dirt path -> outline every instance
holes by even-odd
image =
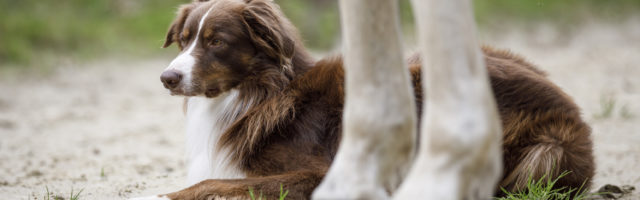
[[[123,199],[127,197],[168,192],[184,187],[183,141],[183,120],[181,112],[181,98],[167,96],[158,79],[159,73],[169,61],[168,58],[151,61],[130,62],[120,61],[97,62],[88,66],[73,65],[61,68],[45,78],[32,76],[0,80],[0,199],[42,199],[47,188],[54,194],[68,196],[72,189],[76,191],[83,189],[80,199]],[[485,43],[498,47],[507,47],[531,60],[549,73],[551,78],[576,100],[584,110],[584,117],[592,125],[596,159],[598,164],[594,188],[610,183],[618,185],[630,184],[640,188],[640,26],[638,20],[617,26],[600,25],[586,28],[572,37],[562,37],[543,27],[531,33],[515,32],[493,37],[483,37]]]
[[[167,192],[182,187],[184,172],[182,160],[183,150],[181,98],[169,97],[159,82],[158,73],[168,61],[159,60],[148,62],[113,62],[99,63],[94,66],[77,68],[72,67],[59,69],[53,76],[44,79],[28,77],[17,82],[2,81],[0,85],[0,137],[0,199],[41,199],[47,188],[54,193],[68,195],[72,188],[76,191],[83,189],[81,199],[121,199],[135,194]]]

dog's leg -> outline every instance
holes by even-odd
[[[472,13],[471,0],[412,0],[418,27],[419,44],[423,57],[423,86],[426,90],[425,113],[423,119],[420,149],[414,165],[394,198],[399,199],[491,199],[501,172],[501,127],[495,103],[489,83],[488,76],[475,36],[475,26]]]
[[[401,45],[397,2],[385,0],[347,0],[339,2],[345,47],[345,79],[346,91],[343,121],[343,133],[339,150],[331,167],[322,183],[313,194],[313,199],[388,199],[388,192],[396,189],[401,179],[406,172],[411,158],[416,127],[415,105],[409,83],[409,73],[402,55],[403,49]]]
[[[222,180],[214,179],[206,180],[180,191],[163,195],[149,197],[129,199],[132,200],[220,200],[250,199],[249,190],[253,192],[255,199],[259,199],[260,195],[264,199],[279,199],[282,193],[287,192],[286,199],[308,199],[314,188],[321,182],[324,173],[316,171],[299,171],[286,174],[262,177],[248,178],[244,179]]]

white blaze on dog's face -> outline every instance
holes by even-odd
[[[169,29],[164,47],[177,43],[181,53],[175,58],[161,75],[161,80],[166,88],[174,95],[215,97],[244,83],[257,80],[256,74],[270,67],[279,67],[284,59],[290,59],[291,55],[284,52],[291,52],[292,45],[288,45],[289,39],[286,35],[279,35],[284,32],[278,30],[283,28],[277,24],[278,19],[273,19],[274,15],[270,15],[259,10],[265,6],[272,6],[264,1],[217,0],[205,2],[194,2],[181,7],[178,16]]]
[[[179,91],[186,95],[188,95],[190,91],[193,91],[193,83],[191,82],[193,69],[196,63],[196,59],[193,54],[194,49],[198,43],[199,36],[202,30],[203,25],[206,18],[214,7],[210,7],[206,12],[199,22],[197,31],[193,41],[187,49],[183,51],[180,55],[173,60],[162,75],[163,77],[170,76],[175,76],[179,79],[181,79],[178,83],[177,87],[178,87],[177,91]],[[174,93],[173,89],[171,93]],[[168,80],[171,81],[176,81],[174,80]],[[170,83],[164,83],[167,84],[172,84]]]

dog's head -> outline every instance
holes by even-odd
[[[170,90],[173,95],[216,97],[220,94],[245,84],[262,81],[264,74],[277,74],[277,76],[292,76],[291,61],[295,50],[294,37],[291,33],[288,23],[279,10],[278,6],[270,0],[197,0],[189,4],[183,5],[179,10],[177,17],[171,25],[166,36],[165,48],[176,42],[181,52],[161,75],[161,80],[166,88]]]

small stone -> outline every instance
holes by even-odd
[[[597,193],[600,193],[600,196],[610,199],[617,199],[622,197],[625,193],[619,186],[614,185],[610,184],[606,184],[597,191]]]
[[[27,176],[32,177],[38,177],[43,175],[43,173],[37,170],[34,170],[30,172],[27,174]]]
[[[8,120],[4,120],[0,119],[0,128],[7,129],[9,129],[10,130],[15,128],[15,124],[12,122]]]
[[[621,191],[622,189],[623,193],[628,194],[632,193],[635,189],[635,187],[631,185],[625,185],[621,186]]]

